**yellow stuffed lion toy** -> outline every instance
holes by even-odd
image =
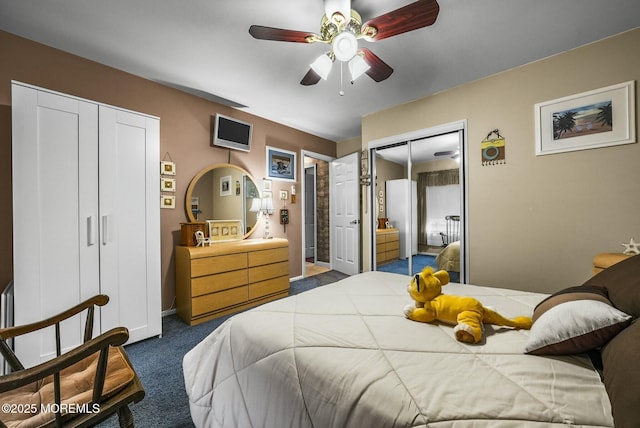
[[[433,268],[427,266],[420,274],[416,274],[412,279],[407,290],[414,302],[403,309],[407,318],[420,322],[429,322],[438,321],[449,324],[455,325],[454,332],[457,340],[466,343],[478,343],[483,337],[483,323],[511,327],[517,329],[530,329],[533,321],[528,317],[517,317],[513,319],[507,319],[493,310],[484,306],[475,298],[462,296],[446,295],[441,293],[441,287],[449,283],[449,273],[443,270],[434,272]]]

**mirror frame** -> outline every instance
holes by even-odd
[[[262,192],[255,178],[246,170],[238,166],[231,164],[213,164],[202,169],[192,178],[187,189],[185,200],[185,211],[189,222],[197,222],[191,210],[191,200],[193,191],[198,180],[206,174],[215,169],[220,168],[232,168],[246,175],[255,185],[261,198],[262,196]],[[245,233],[242,239],[246,239],[254,232],[258,225],[259,221],[255,221],[257,222],[252,226],[250,230]]]

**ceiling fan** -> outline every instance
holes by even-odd
[[[310,65],[310,69],[300,82],[303,85],[314,85],[322,79],[327,79],[333,63],[336,59],[342,62],[347,62],[351,77],[351,82],[365,73],[378,83],[386,79],[395,71],[368,48],[358,48],[358,38],[373,42],[432,25],[439,14],[439,6],[436,0],[420,0],[369,20],[363,23],[360,15],[352,9],[350,0],[324,0],[325,12],[321,22],[320,34],[256,25],[249,27],[249,33],[256,39],[302,43],[323,43],[331,45],[331,50],[321,55]]]

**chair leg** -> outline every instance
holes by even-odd
[[[134,428],[134,422],[132,413],[126,404],[122,406],[117,410],[119,423],[120,428]]]

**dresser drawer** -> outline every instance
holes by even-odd
[[[247,253],[240,253],[238,254],[233,254],[202,258],[194,259],[191,262],[191,276],[195,278],[196,277],[208,275],[235,270],[243,269],[247,268]]]
[[[285,275],[288,276],[289,270],[287,261],[283,262],[275,263],[263,266],[253,267],[249,269],[249,284]]]
[[[198,296],[237,287],[239,286],[248,284],[248,277],[246,269],[239,270],[194,278],[191,283],[192,288],[191,293],[192,296]]]
[[[231,289],[196,297],[192,299],[192,316],[194,317],[235,305],[246,302],[248,299],[248,286],[243,286]]]
[[[283,247],[279,248],[269,249],[250,252],[248,255],[248,266],[252,267],[265,265],[277,262],[287,261],[289,256],[289,252],[288,247]]]
[[[392,242],[387,242],[385,245],[385,250],[388,251],[399,250],[399,241],[394,241]]]
[[[399,234],[398,232],[394,232],[396,233],[388,234],[386,238],[386,243],[388,244],[394,242],[398,242],[399,240]]]
[[[279,292],[283,292],[289,289],[289,280],[288,276],[283,276],[281,277],[275,278],[255,283],[252,283],[249,287],[249,299],[253,299],[258,298]]]

